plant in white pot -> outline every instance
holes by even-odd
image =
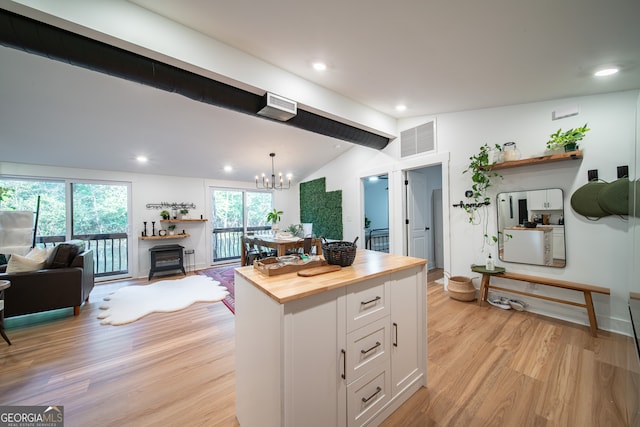
[[[185,208],[184,208],[180,210],[181,219],[189,219],[189,210]]]
[[[167,228],[168,228],[169,235],[175,235],[175,231],[176,225],[174,224],[169,224]]]

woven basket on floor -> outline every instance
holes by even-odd
[[[473,286],[472,279],[464,276],[450,276],[448,283],[448,291],[450,298],[455,299],[461,301],[471,301],[475,300],[475,287]]]

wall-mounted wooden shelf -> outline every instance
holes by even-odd
[[[532,165],[542,164],[556,162],[560,161],[582,159],[583,155],[581,150],[577,150],[572,152],[567,152],[537,157],[499,163],[487,167],[488,170],[497,170]]]
[[[202,222],[206,222],[209,220],[205,219],[174,219],[164,220],[164,219],[159,221],[162,223],[187,223],[191,222],[194,223],[198,222],[198,223]]]
[[[184,234],[178,234],[162,236],[139,236],[138,239],[141,240],[155,240],[172,239],[176,239],[185,238],[190,236],[190,234],[186,233]]]

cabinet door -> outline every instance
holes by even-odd
[[[547,190],[547,209],[554,210],[559,210],[563,209],[563,195],[562,191],[558,189],[552,190]]]
[[[346,381],[342,376],[346,376],[346,361],[341,351],[346,349],[345,306],[344,289],[338,289],[286,303],[284,309],[284,347],[282,365],[284,369],[284,402],[285,426],[307,426],[311,427],[346,426]]]
[[[411,384],[422,374],[426,375],[426,297],[425,293],[426,281],[423,267],[418,267],[394,273],[391,277],[390,287],[391,309],[391,376],[392,396],[396,395]]]
[[[534,210],[545,210],[547,209],[546,205],[547,201],[546,190],[537,190],[533,191],[527,191],[527,207],[529,211]]]

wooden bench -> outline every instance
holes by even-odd
[[[550,301],[586,308],[589,319],[591,332],[593,336],[597,336],[597,331],[598,327],[592,297],[592,293],[597,293],[610,295],[610,289],[603,287],[573,282],[549,278],[516,273],[508,272],[501,272],[491,273],[483,271],[485,269],[477,269],[473,268],[472,270],[483,274],[478,301],[478,305],[482,305],[482,301],[487,300],[489,288],[504,291],[510,293],[534,297]],[[583,292],[585,303],[581,303],[543,295],[497,286],[490,283],[490,276],[495,277],[532,283]]]

